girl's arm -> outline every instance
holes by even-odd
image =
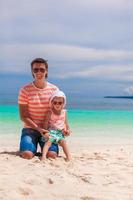
[[[66,127],[64,131],[64,135],[69,136],[71,133],[68,121],[67,112],[65,112],[65,127]]]

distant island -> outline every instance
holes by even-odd
[[[133,96],[104,96],[104,98],[120,98],[133,99]]]

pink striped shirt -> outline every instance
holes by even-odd
[[[54,85],[48,82],[47,81],[47,85],[44,89],[40,89],[36,87],[33,83],[31,83],[25,86],[20,90],[18,100],[18,104],[28,105],[28,110],[29,116],[39,127],[43,127],[44,121],[47,113],[49,109],[49,101],[51,96],[55,90],[58,90],[58,88]],[[24,127],[29,128],[30,128],[28,125],[24,124]]]

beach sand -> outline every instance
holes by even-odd
[[[60,155],[56,160],[48,159],[44,162],[41,162],[37,156],[30,160],[26,160],[19,157],[18,152],[18,136],[17,138],[10,136],[9,140],[3,138],[0,142],[0,200],[35,200],[33,199],[40,200],[94,200],[133,200],[133,150],[132,152],[133,144],[133,140],[129,139],[123,139],[120,143],[119,139],[110,141],[110,139],[104,140],[103,139],[99,140],[95,138],[72,138],[68,141],[72,154],[72,162],[65,162],[62,150],[60,150]]]

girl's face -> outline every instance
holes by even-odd
[[[52,100],[51,105],[52,103],[52,108],[57,111],[61,111],[63,109],[64,103],[64,98],[62,97],[56,97]]]

